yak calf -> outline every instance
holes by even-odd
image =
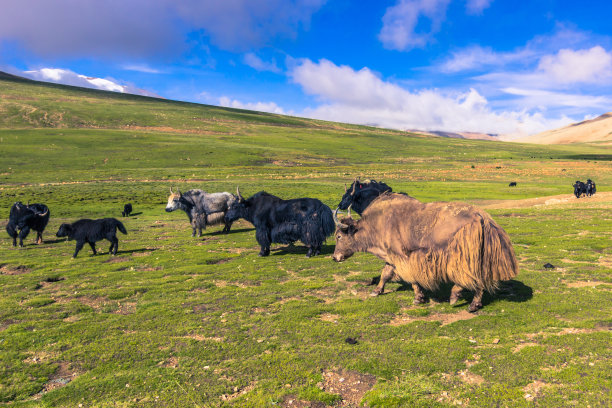
[[[118,229],[124,234],[128,234],[123,224],[115,218],[96,219],[95,220],[87,219],[82,219],[70,224],[62,224],[56,234],[57,237],[65,237],[76,240],[76,248],[72,258],[75,258],[86,242],[90,245],[94,255],[97,254],[95,246],[95,242],[105,239],[111,242],[109,253],[116,254],[118,247],[118,240],[116,236],[116,229]]]

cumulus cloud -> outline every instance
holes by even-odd
[[[90,77],[76,73],[70,70],[54,68],[42,68],[42,69],[17,72],[15,74],[39,81],[56,83],[102,90],[109,91],[147,96],[160,97],[154,93],[128,84],[121,84],[111,78],[102,78]]]
[[[548,55],[541,58],[537,69],[540,74],[553,80],[560,84],[585,83],[608,83],[612,78],[612,53],[608,52],[601,46],[596,46],[589,49],[575,50],[567,49],[563,49],[554,55]]]
[[[322,105],[306,110],[303,115],[321,119],[402,129],[436,130],[449,131],[465,131],[511,135],[516,136],[535,133],[571,123],[571,119],[563,117],[552,120],[546,118],[540,113],[530,113],[522,110],[516,111],[494,112],[491,108],[488,100],[475,89],[470,89],[463,93],[428,90],[410,91],[394,83],[384,80],[367,68],[356,70],[347,66],[339,66],[328,60],[313,61],[306,59],[295,66],[289,73],[292,80],[301,86],[305,92],[318,98]]]
[[[241,101],[224,96],[219,98],[219,105],[221,106],[242,109],[252,110],[256,111],[273,113],[278,114],[286,114],[288,113],[274,102],[267,102],[245,103],[241,102]]]
[[[308,27],[311,16],[324,4],[325,0],[155,0],[106,0],[102,2],[95,0],[8,0],[3,6],[0,15],[0,40],[15,41],[34,53],[45,56],[98,56],[111,57],[128,56],[133,57],[154,56],[169,57],[177,55],[188,47],[186,39],[189,33],[200,32],[214,44],[227,50],[242,51],[265,45],[270,39],[279,36],[293,38],[299,30]]]
[[[378,37],[386,49],[405,51],[415,48],[423,47],[432,40],[434,34],[439,31],[441,24],[445,20],[446,10],[451,0],[400,0],[393,6],[388,8],[383,17],[383,26]],[[417,32],[417,27],[419,23],[423,23],[427,20],[429,24],[428,29],[424,31]]]
[[[243,60],[245,64],[249,66],[258,71],[267,71],[275,73],[280,73],[281,69],[277,65],[275,59],[270,62],[266,62],[264,61],[254,53],[248,53],[244,55]]]

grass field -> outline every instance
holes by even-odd
[[[6,232],[0,237],[0,405],[20,407],[267,406],[296,407],[352,406],[389,407],[537,407],[611,406],[612,248],[612,146],[603,144],[544,146],[420,137],[403,132],[108,93],[0,77],[0,200],[2,232],[14,201],[46,202],[52,212],[43,245],[35,245],[32,233],[23,249],[13,248]],[[193,238],[185,214],[163,212],[170,186],[234,192],[238,184],[245,197],[263,189],[284,198],[315,197],[335,209],[347,183],[357,176],[381,180],[423,201],[458,200],[484,206],[511,236],[520,264],[520,275],[486,298],[483,310],[469,315],[466,302],[449,306],[449,285],[432,294],[427,305],[412,306],[412,289],[399,283],[388,284],[384,296],[368,297],[383,262],[368,254],[358,254],[339,265],[331,260],[334,240],[329,239],[322,255],[307,260],[304,246],[274,245],[270,257],[260,259],[252,225],[240,220],[229,235],[220,233],[221,227],[208,228],[202,238]],[[124,203],[132,202],[136,216],[123,219],[129,235],[119,234],[119,254],[107,255],[108,242],[100,242],[98,257],[85,248],[72,260],[75,242],[54,238],[60,224],[82,218],[119,217]],[[572,182],[590,177],[598,183],[598,195],[589,199],[571,199]],[[556,269],[542,268],[549,261]]]

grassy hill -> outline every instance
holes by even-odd
[[[45,243],[13,250],[5,233],[0,241],[0,402],[14,406],[326,406],[356,406],[361,400],[371,406],[544,406],[605,405],[609,404],[611,267],[612,147],[602,144],[547,146],[418,136],[410,133],[84,89],[0,76],[0,205],[7,219],[9,206],[16,201],[45,202],[52,210]],[[371,282],[383,266],[380,259],[361,253],[341,264],[332,262],[333,238],[328,241],[323,256],[306,260],[304,246],[275,245],[269,258],[258,258],[253,226],[242,220],[226,235],[211,227],[202,238],[191,238],[186,216],[163,211],[170,186],[234,192],[237,184],[245,196],[264,189],[283,198],[315,196],[335,209],[347,182],[358,176],[380,180],[423,201],[460,200],[484,206],[512,236],[522,272],[499,293],[485,298],[485,308],[473,316],[466,313],[467,304],[448,305],[449,287],[430,294],[431,303],[413,307],[410,287],[397,283],[388,285],[387,294],[371,299]],[[53,237],[60,224],[82,217],[118,217],[125,202],[131,202],[137,215],[124,220],[129,235],[120,237],[119,252],[114,258],[106,254],[106,242],[98,245],[104,254],[93,257],[85,248],[76,260],[69,259],[75,245]],[[592,199],[571,200],[572,182],[588,178],[598,182],[598,194]],[[558,267],[552,271],[541,268],[547,261]]]

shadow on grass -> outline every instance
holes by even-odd
[[[143,214],[143,212],[132,212],[134,213],[130,213],[130,215],[123,218],[128,218],[136,216]]]
[[[525,302],[533,298],[533,292],[532,288],[516,280],[508,280],[500,283],[498,290],[491,294],[485,292],[482,302],[484,306],[490,304],[499,299],[501,299],[512,302]],[[450,294],[453,284],[451,283],[443,283],[436,291],[425,291],[427,296],[439,303],[450,301]],[[462,299],[454,306],[464,306],[472,301],[473,297],[473,293],[465,289],[462,293]],[[396,291],[413,291],[411,284],[401,281],[400,286]],[[369,285],[377,285],[380,281],[380,276],[373,277]]]
[[[227,233],[222,230],[220,230],[208,233],[203,235],[209,236],[226,235],[237,233],[247,232],[255,230],[254,226],[253,228],[247,228],[235,229],[231,230]]]
[[[125,250],[118,250],[116,254],[116,255],[125,254],[140,253],[149,252],[153,252],[157,250],[157,248],[139,248],[141,249]]]
[[[304,255],[308,252],[308,248],[300,243],[298,244],[291,244],[287,246],[274,249],[270,250],[272,251],[274,256],[292,254],[300,254]],[[333,254],[335,246],[333,245],[322,245],[320,255],[316,256],[323,256]]]

